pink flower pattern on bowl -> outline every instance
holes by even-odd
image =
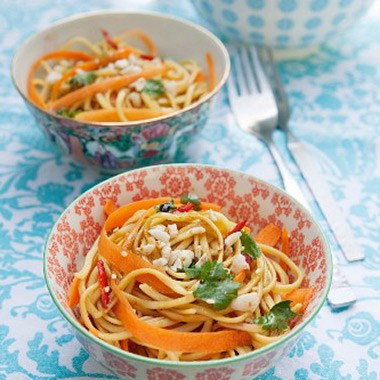
[[[280,190],[246,174],[213,167],[194,164],[155,166],[124,173],[98,185],[81,196],[64,212],[54,227],[47,242],[44,261],[46,281],[53,299],[64,316],[74,328],[76,334],[88,352],[112,371],[126,378],[170,379],[176,380],[189,379],[203,380],[224,379],[249,379],[269,369],[273,363],[287,353],[296,341],[302,328],[314,317],[324,301],[329,287],[331,272],[331,260],[328,247],[319,228],[308,213],[293,200]],[[287,228],[291,239],[290,256],[302,267],[305,274],[304,286],[314,286],[315,292],[311,302],[295,327],[286,337],[271,345],[243,356],[220,361],[175,364],[136,356],[114,348],[94,337],[76,322],[74,313],[67,305],[67,294],[74,272],[82,265],[85,254],[98,235],[105,218],[102,207],[109,197],[120,205],[143,198],[163,196],[179,196],[188,191],[193,191],[204,201],[221,203],[223,212],[236,221],[247,218],[253,234],[270,221]],[[216,182],[223,186],[223,198],[216,188]]]

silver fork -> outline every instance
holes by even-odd
[[[273,141],[272,134],[278,124],[279,115],[275,97],[261,65],[255,47],[231,46],[229,50],[231,54],[232,71],[227,82],[229,100],[232,112],[239,126],[245,131],[254,134],[266,144],[279,170],[285,190],[295,198],[309,210],[309,206],[301,190],[299,185],[287,167],[281,155]]]
[[[263,50],[266,56],[266,67],[270,73],[274,87],[279,114],[278,126],[285,134],[288,148],[305,178],[309,183],[312,190],[318,189],[318,193],[313,192],[317,199],[324,204],[322,211],[326,216],[336,238],[340,237],[338,241],[348,261],[354,261],[362,259],[364,257],[356,241],[352,237],[344,218],[335,204],[328,189],[328,186],[321,176],[315,176],[315,164],[309,159],[307,149],[304,143],[297,138],[291,131],[288,126],[288,122],[290,117],[290,111],[287,96],[281,82],[271,50],[268,48]],[[356,296],[352,289],[350,284],[338,264],[334,253],[333,256],[333,276],[331,288],[328,298],[329,303],[332,308],[340,308],[351,305],[356,301]],[[334,215],[328,216],[330,207],[333,211]],[[339,220],[339,225],[333,222],[334,220]]]
[[[288,137],[290,132],[287,128],[287,122],[289,118],[289,110],[286,95],[281,85],[271,55],[269,61],[272,66],[272,70],[277,77],[276,88],[280,88],[282,95],[276,99],[262,67],[255,48],[237,47],[230,47],[232,62],[232,72],[227,83],[230,106],[238,124],[244,130],[254,134],[266,143],[279,169],[286,190],[304,205],[308,206],[300,188],[285,163],[273,142],[272,134],[279,122]],[[349,283],[339,267],[333,254],[333,279],[328,299],[331,308],[340,308],[349,306],[355,302],[356,298]]]

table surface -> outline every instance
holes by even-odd
[[[292,108],[290,127],[297,136],[309,144],[316,161],[316,168],[327,180],[332,193],[365,253],[365,261],[348,265],[333,242],[333,247],[339,262],[354,288],[359,301],[349,309],[333,312],[326,304],[291,352],[259,379],[346,379],[375,380],[380,372],[380,140],[378,134],[380,127],[380,4],[376,4],[360,22],[344,36],[331,42],[316,54],[304,60],[287,60],[278,64]],[[14,50],[28,35],[54,21],[76,13],[99,9],[154,10],[173,14],[201,23],[189,1],[124,0],[62,1],[42,0],[34,1],[1,0],[0,8],[0,379],[53,379],[116,378],[88,356],[58,313],[47,292],[42,275],[42,253],[47,233],[66,206],[82,192],[107,177],[61,156],[43,136],[11,83],[9,67]],[[258,140],[239,131],[233,120],[224,94],[215,108],[206,127],[175,159],[179,162],[198,162],[219,165],[248,172],[279,186],[279,175],[265,146]],[[283,137],[278,131],[277,142],[304,190],[323,227],[328,227],[285,149]]]

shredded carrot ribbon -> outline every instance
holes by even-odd
[[[227,351],[237,347],[251,344],[251,337],[249,333],[235,330],[223,330],[215,332],[185,332],[175,331],[157,327],[142,321],[135,314],[128,300],[112,280],[111,287],[113,292],[119,302],[114,306],[113,310],[116,316],[122,323],[126,330],[131,333],[134,337],[148,345],[167,351],[186,352],[217,353]]]
[[[292,307],[296,305],[297,304],[302,304],[302,308],[299,312],[303,312],[306,308],[309,303],[311,298],[312,298],[314,292],[314,288],[298,288],[289,293],[283,294],[281,296],[282,299],[291,301],[290,307],[291,306]]]
[[[37,92],[33,83],[33,76],[38,67],[40,66],[41,62],[53,59],[60,59],[77,60],[88,61],[93,58],[89,55],[80,51],[58,50],[43,55],[36,60],[32,65],[30,69],[28,74],[27,85],[28,96],[31,102],[36,106],[40,108],[47,108],[45,103]]]
[[[273,247],[276,245],[281,237],[281,229],[272,223],[270,223],[258,232],[254,238],[254,240],[258,243],[267,245]]]
[[[101,82],[91,84],[87,86],[82,87],[63,96],[58,99],[53,101],[48,104],[48,108],[52,110],[57,110],[61,108],[65,108],[71,106],[72,104],[89,96],[91,96],[99,92],[103,92],[109,90],[117,90],[128,85],[133,82],[140,78],[148,79],[153,77],[159,75],[163,74],[166,69],[165,65],[158,67],[153,67],[149,69],[144,72],[130,75],[126,76],[119,76],[107,79]]]

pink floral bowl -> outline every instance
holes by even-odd
[[[172,380],[192,379],[199,380],[225,380],[234,379],[249,380],[270,368],[275,362],[288,353],[299,337],[302,331],[315,317],[325,301],[330,286],[332,269],[330,249],[319,227],[307,210],[291,197],[281,190],[267,183],[246,174],[210,166],[195,164],[180,164],[155,166],[130,171],[119,175],[97,185],[82,195],[69,206],[54,226],[47,241],[44,256],[44,269],[45,279],[51,296],[59,310],[72,327],[78,339],[93,358],[119,376],[127,379]],[[84,256],[97,237],[105,220],[103,206],[108,198],[121,205],[132,201],[163,196],[177,197],[191,190],[196,193],[202,200],[219,204],[226,215],[234,221],[247,219],[249,226],[254,233],[270,222],[287,228],[290,238],[290,256],[303,270],[305,276],[303,286],[311,286],[315,289],[313,297],[298,323],[289,333],[276,342],[250,353],[232,358],[220,360],[191,362],[171,362],[141,357],[118,349],[93,336],[77,322],[76,318],[67,303],[68,290],[74,274],[83,264]]]
[[[228,77],[230,66],[228,52],[220,40],[207,30],[195,24],[176,18],[157,13],[129,12],[113,12],[102,10],[65,19],[30,37],[18,49],[13,59],[11,69],[13,82],[39,126],[47,137],[61,152],[68,154],[76,160],[109,172],[119,172],[134,168],[170,161],[181,146],[187,144],[190,137],[197,133],[205,125],[213,99],[220,90]],[[27,98],[27,80],[29,68],[38,57],[50,51],[55,50],[71,37],[78,35],[94,40],[94,32],[104,28],[113,35],[123,32],[127,29],[143,30],[155,42],[159,55],[171,57],[176,60],[193,58],[205,70],[205,55],[208,51],[213,56],[216,82],[215,88],[203,98],[184,109],[173,113],[144,121],[108,123],[82,122],[49,113],[33,105]]]

